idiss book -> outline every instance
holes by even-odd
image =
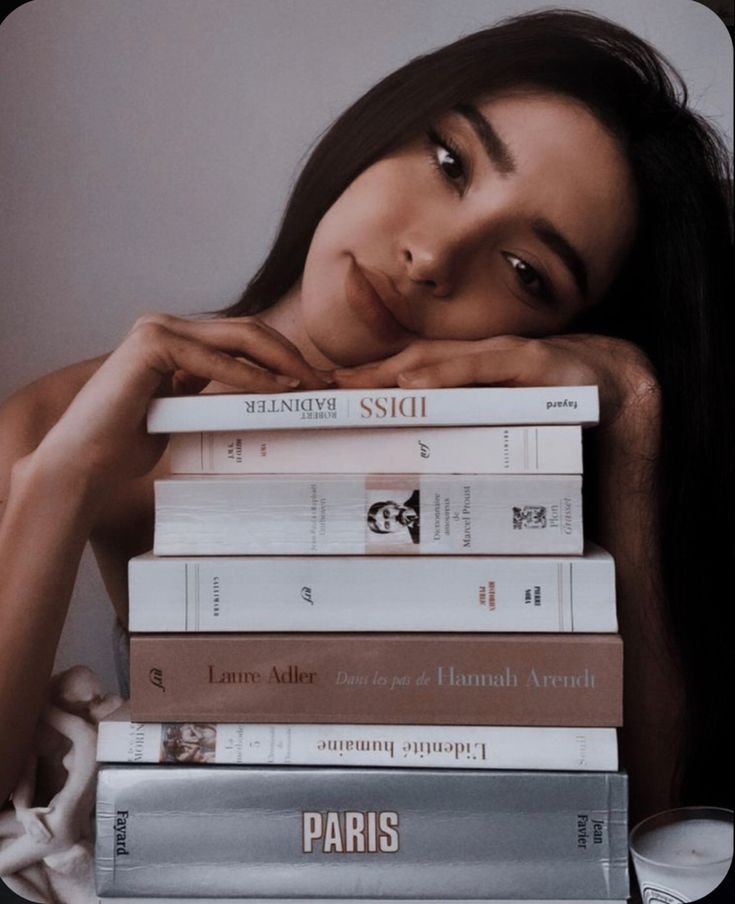
[[[154,399],[149,408],[147,422],[148,431],[152,433],[324,428],[423,426],[471,426],[545,424],[596,424],[599,418],[599,402],[597,386],[565,386],[559,387],[506,388],[480,387],[421,390],[417,392],[403,389],[357,390],[329,390],[259,395],[255,394],[208,394]]]

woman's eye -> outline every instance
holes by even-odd
[[[503,252],[505,258],[514,270],[514,274],[524,290],[536,297],[546,301],[553,301],[553,291],[546,277],[536,269],[521,258],[509,252]]]
[[[455,182],[464,176],[464,171],[461,160],[448,148],[439,145],[436,155],[438,165],[448,178]]]
[[[431,160],[440,173],[451,182],[458,183],[465,179],[465,166],[460,152],[452,146],[450,142],[430,128],[427,133],[430,145]]]

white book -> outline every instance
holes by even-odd
[[[584,556],[544,556],[530,557],[470,556],[458,561],[451,557],[372,557],[268,556],[158,557],[148,553],[129,560],[129,629],[134,632],[314,632],[335,631],[591,632],[616,633],[614,560],[606,551],[588,544]]]
[[[403,725],[180,723],[141,723],[131,721],[127,704],[99,724],[97,754],[98,762],[125,763],[191,763],[204,764],[344,766],[430,768],[578,770],[583,771],[616,771],[618,767],[616,730],[612,728],[578,728]]]
[[[480,387],[418,390],[388,389],[329,390],[258,395],[227,393],[153,399],[148,412],[148,431],[152,433],[320,428],[420,426],[465,426],[563,424],[596,424],[600,418],[597,386],[520,387]]]
[[[155,555],[486,555],[581,554],[583,546],[581,484],[580,475],[444,475],[380,474],[310,475],[229,475],[178,477],[155,481]]]
[[[168,447],[170,472],[174,474],[405,472],[418,473],[515,473],[582,474],[581,427],[577,425],[529,427],[460,427],[303,431],[299,430],[218,432],[173,434]]]

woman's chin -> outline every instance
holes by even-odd
[[[319,347],[320,351],[330,360],[335,368],[346,367],[355,367],[383,359],[401,350],[398,348],[394,350],[372,343],[360,343],[355,346],[344,342],[344,337],[325,340]]]

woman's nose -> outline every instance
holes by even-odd
[[[422,286],[434,297],[446,297],[453,291],[452,279],[451,255],[448,249],[439,247],[435,244],[414,242],[403,248],[403,256],[408,277],[412,283]]]

